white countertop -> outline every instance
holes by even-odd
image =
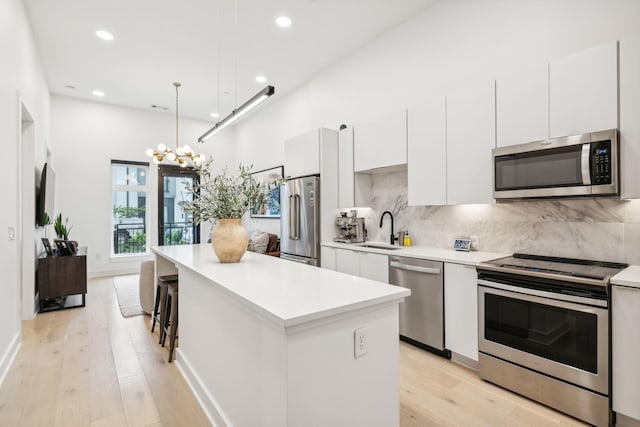
[[[285,328],[342,313],[395,301],[399,302],[411,292],[407,289],[316,267],[306,265],[266,255],[247,252],[239,263],[222,264],[218,261],[209,243],[201,245],[188,245],[153,247],[152,251],[158,255],[175,263],[178,268],[187,268],[211,281],[213,285],[221,287],[240,301]]]
[[[614,285],[626,286],[629,287],[640,288],[640,266],[633,265],[626,268],[626,269],[615,275],[610,279],[610,283]]]
[[[480,263],[511,255],[512,254],[477,251],[464,252],[451,249],[447,249],[419,246],[395,246],[401,249],[382,249],[363,247],[358,243],[354,244],[330,242],[323,242],[321,246],[382,254],[424,259],[430,260],[469,265],[476,265]],[[388,244],[377,242],[365,242],[375,244],[388,245]]]

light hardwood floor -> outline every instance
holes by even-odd
[[[209,426],[207,418],[174,364],[166,363],[167,349],[157,345],[157,336],[149,333],[149,316],[140,316],[124,319],[120,314],[111,277],[88,281],[87,307],[38,315],[33,321],[23,322],[23,344],[11,370],[0,388],[0,426],[98,426],[102,427],[175,426]],[[559,413],[480,380],[473,371],[401,342],[400,347],[400,398],[402,427],[451,426],[575,426],[582,424]]]

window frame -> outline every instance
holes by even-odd
[[[111,168],[111,203],[110,226],[110,259],[117,260],[139,257],[146,257],[150,255],[151,238],[150,231],[150,209],[151,205],[150,194],[150,164],[146,162],[119,160],[112,159],[110,164]],[[114,238],[115,224],[113,212],[114,204],[114,196],[117,191],[130,192],[145,193],[145,215],[144,222],[145,226],[144,230],[146,237],[145,251],[132,253],[115,253],[115,240]],[[122,166],[129,167],[133,166],[146,168],[146,185],[130,185],[114,184],[114,166]]]

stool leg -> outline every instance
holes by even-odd
[[[176,302],[172,301],[173,309],[171,314],[170,327],[170,339],[169,360],[168,358],[169,364],[173,359],[173,355],[175,348],[175,344],[177,335],[178,323],[178,295],[176,292],[175,297],[175,301]]]
[[[156,293],[154,305],[154,308],[152,318],[153,316],[151,331],[153,334],[156,323],[156,320],[159,312],[158,312],[160,301],[161,294],[160,287],[161,286],[157,286],[156,289]]]
[[[166,339],[171,320],[172,312],[172,304],[173,296],[168,293],[165,302],[164,318],[162,324],[162,334],[160,343],[163,348],[165,345]]]
[[[160,307],[160,315],[159,324],[160,328],[159,339],[159,345],[161,342],[164,346],[163,341],[165,333],[165,326],[167,314],[166,311],[167,303],[167,286],[166,284],[161,288]]]

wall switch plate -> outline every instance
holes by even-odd
[[[368,333],[367,328],[361,328],[354,331],[354,358],[360,358],[368,353]]]
[[[15,240],[16,239],[15,228],[10,226],[9,228],[8,226],[8,240],[11,241]]]

